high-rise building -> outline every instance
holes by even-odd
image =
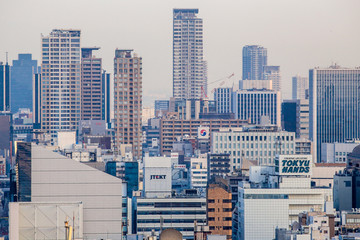
[[[292,98],[295,99],[308,99],[309,89],[309,81],[308,77],[303,77],[299,75],[295,75],[297,76],[292,77]]]
[[[115,132],[115,150],[120,152],[120,146],[123,144],[132,144],[132,152],[135,159],[139,159],[142,155],[141,145],[142,143],[142,129],[141,125],[142,117],[142,58],[131,50],[120,50],[115,50],[114,67],[114,112],[115,124],[114,128]]]
[[[249,120],[251,124],[261,124],[263,120],[267,119],[269,124],[276,125],[281,127],[281,93],[276,91],[263,89],[261,90],[253,89],[251,90],[239,90],[233,93],[233,98],[232,102],[233,110],[236,119]]]
[[[81,55],[80,48],[80,30],[60,29],[55,29],[47,36],[42,36],[42,51],[41,74],[41,129],[45,132],[50,134],[53,142],[57,136],[58,131],[76,130],[81,116],[81,64],[80,59]]]
[[[257,45],[248,45],[243,47],[243,74],[242,79],[245,80],[262,80],[263,78],[263,72],[264,66],[267,66],[267,49],[261,46]]]
[[[232,113],[232,97],[233,89],[231,88],[216,88],[215,92],[214,93],[214,98],[216,106],[216,112],[219,113]]]
[[[284,100],[282,103],[282,127],[285,131],[296,132],[296,138],[310,139],[309,138],[309,99],[296,99],[294,100]]]
[[[10,111],[10,67],[8,63],[4,64],[2,63],[4,62],[0,62],[0,111]]]
[[[11,68],[11,110],[13,113],[17,112],[19,108],[27,108],[32,109],[32,89],[33,75],[39,72],[38,71],[37,60],[32,60],[32,54],[18,54],[18,60],[13,60]]]
[[[110,78],[110,73],[106,73],[105,69],[104,71],[103,69],[102,76],[102,120],[103,120],[108,124],[110,124],[111,120],[110,116],[111,108],[111,104],[110,99],[111,95]]]
[[[41,74],[39,73],[35,74],[34,73],[33,80],[32,92],[33,99],[32,97],[33,119],[33,124],[34,124],[33,128],[36,129],[41,129]]]
[[[207,89],[207,64],[203,59],[203,20],[197,16],[199,9],[174,9],[173,12],[173,97],[183,99],[198,99],[203,96]]]
[[[264,66],[263,71],[263,79],[268,80],[272,80],[272,88],[273,90],[281,92],[281,81],[280,66]]]
[[[92,51],[100,49],[99,47],[92,47],[88,48],[81,48],[82,57],[81,60],[81,120],[102,120],[102,71],[102,59],[92,55]]]
[[[328,68],[319,68],[311,69],[309,73],[310,111],[310,138],[314,143],[314,154],[320,162],[321,150],[321,144],[325,143],[344,142],[350,139],[356,139],[360,137],[360,109],[359,105],[360,99],[360,68],[355,68],[349,69],[340,67],[336,65]]]

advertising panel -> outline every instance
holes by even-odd
[[[312,165],[312,156],[310,155],[280,155],[279,158],[279,167],[280,171],[279,174],[282,175],[311,175]]]

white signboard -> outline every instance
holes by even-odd
[[[312,171],[312,156],[310,155],[279,155],[279,174],[282,175],[311,175]]]
[[[199,127],[198,130],[198,139],[209,139],[210,135],[210,132],[209,127]]]

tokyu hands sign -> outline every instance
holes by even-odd
[[[279,158],[279,163],[280,175],[311,175],[311,171],[312,161],[311,155],[280,155]]]

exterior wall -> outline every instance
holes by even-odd
[[[197,9],[174,9],[173,12],[173,97],[180,99],[200,99],[203,94],[203,90],[206,94],[207,86],[207,66],[206,61],[204,64],[203,55],[203,20],[195,15],[200,11]]]
[[[207,186],[207,177],[208,169],[207,162],[207,158],[191,158],[190,179],[191,188],[198,189],[201,191],[205,191],[205,190]]]
[[[92,50],[97,50],[100,48],[82,48],[81,71],[81,120],[102,120],[102,86],[103,88],[102,80],[102,59],[92,56]]]
[[[257,81],[249,80],[240,80],[239,83],[239,89],[242,90],[258,89],[262,89],[273,90],[273,81],[271,80],[255,80]]]
[[[297,99],[303,100],[304,99],[308,99],[309,84],[309,80],[308,77],[303,77],[299,75],[295,75],[297,76],[292,77],[292,97],[294,100]]]
[[[343,163],[315,163],[313,168],[312,169],[311,181],[315,183],[315,186],[320,187],[333,187],[334,185],[334,175],[339,172],[344,170],[347,164]]]
[[[205,120],[207,119],[191,120],[170,119],[163,118],[161,120],[160,135],[161,153],[170,155],[172,148],[174,142],[176,142],[178,137],[184,137],[185,135],[189,135],[189,137],[198,137],[198,127],[209,127],[210,132],[219,131],[220,128],[237,128],[248,124],[248,120],[235,120],[217,119]]]
[[[276,125],[281,128],[281,96],[280,92],[269,90],[240,90],[233,93],[233,111],[236,119],[249,120],[251,124],[261,124],[261,116],[266,116],[270,119],[270,124]]]
[[[210,184],[210,185],[207,191],[207,219],[210,230],[212,235],[214,234],[221,235],[227,235],[227,240],[232,239],[232,206],[231,199],[232,201],[232,196],[231,192],[226,191],[225,189],[219,186]]]
[[[281,92],[281,81],[280,66],[264,66],[263,72],[264,71],[263,75],[264,75],[263,79],[272,81],[272,88],[273,90]]]
[[[295,133],[280,131],[250,131],[234,130],[232,131],[221,131],[212,133],[211,141],[212,153],[230,153],[230,159],[231,169],[233,170],[241,168],[243,158],[250,160],[256,160],[261,165],[274,165],[274,159],[277,153],[282,154],[295,154]]]
[[[344,175],[340,175],[340,174],[334,176],[334,184],[333,188],[334,200],[334,208],[339,211],[343,211],[346,210],[351,211],[354,206],[353,205],[353,200],[354,198],[353,193],[353,189],[352,176]]]
[[[10,87],[11,71],[9,63],[3,64],[3,62],[0,62],[0,111],[10,111]]]
[[[348,162],[347,155],[352,152],[354,148],[360,144],[360,142],[352,143],[340,143],[337,142],[333,143],[322,143],[321,148],[322,148],[321,157],[321,162],[332,163],[346,163]]]
[[[40,203],[53,202],[83,202],[84,225],[83,230],[84,234],[84,238],[93,239],[108,238],[117,239],[121,239],[122,211],[122,180],[90,167],[44,148],[43,146],[32,145],[31,158],[31,201]]]
[[[216,106],[216,112],[219,113],[232,113],[232,93],[233,89],[231,88],[217,88],[214,93],[214,98]]]
[[[133,155],[136,160],[140,159],[142,155],[141,142],[142,144],[142,129],[141,125],[142,111],[142,58],[138,56],[130,50],[115,50],[114,67],[114,112],[115,124],[114,128],[115,132],[115,152],[120,151],[120,145],[125,144],[132,144],[132,151]]]
[[[296,134],[297,138],[305,139],[309,139],[309,114],[309,100],[307,99],[302,99],[297,102],[297,114],[296,119],[297,117],[296,124],[296,129],[297,127]]]
[[[9,208],[9,237],[11,240],[30,239],[40,239],[47,240],[64,239],[65,234],[64,221],[67,219],[70,225],[73,229],[75,239],[83,239],[83,203],[42,203],[30,202],[32,203],[24,202],[11,202]]]
[[[154,228],[156,235],[159,235],[161,222],[162,222],[162,229],[173,228],[181,232],[184,239],[194,239],[194,222],[202,223],[206,223],[206,198],[192,197],[188,197],[184,198],[137,198],[137,234],[151,235],[151,232]]]
[[[56,137],[58,131],[65,130],[76,130],[81,116],[81,79],[80,46],[80,30],[59,30],[55,29],[47,36],[42,36],[42,52],[41,75],[41,129],[47,133],[51,134],[52,142]]]
[[[345,69],[335,65],[326,69],[311,69],[309,73],[310,104],[310,138],[314,143],[314,148],[318,162],[321,158],[321,143],[345,142],[347,140],[360,138],[360,109],[358,103],[360,100],[360,69]]]

